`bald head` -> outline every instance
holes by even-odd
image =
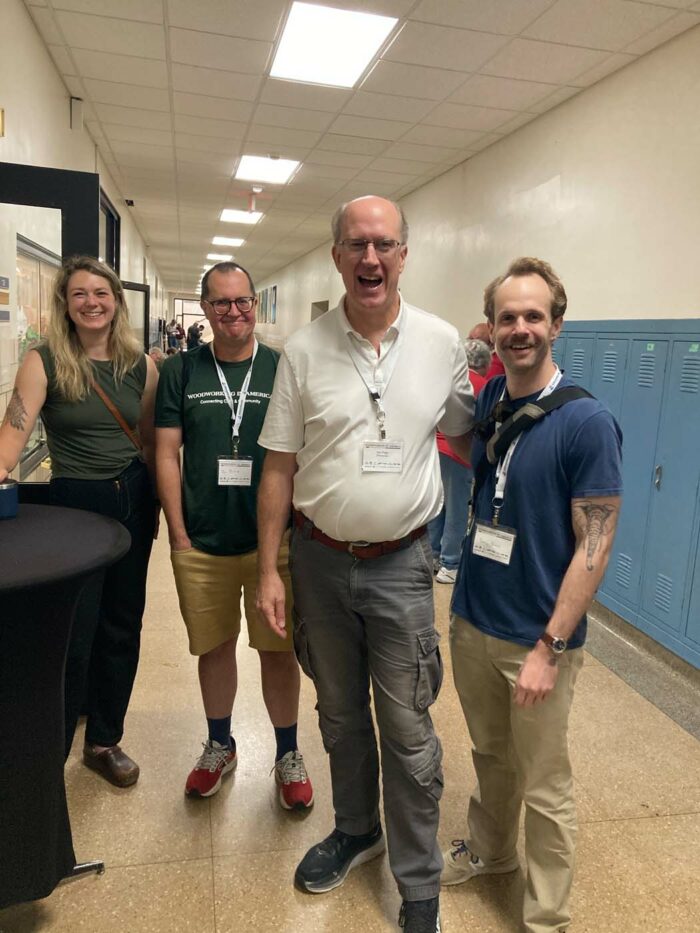
[[[372,210],[385,211],[388,205],[396,212],[400,232],[399,236],[401,243],[407,243],[409,230],[405,215],[400,205],[388,199],[372,195],[367,195],[342,204],[336,211],[331,222],[333,242],[338,244],[343,238],[343,230],[346,222],[358,209],[364,213],[367,209]]]
[[[479,323],[471,329],[468,335],[469,339],[478,340],[482,341],[492,348],[491,338],[488,325],[487,323]]]

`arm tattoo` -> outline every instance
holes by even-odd
[[[10,424],[10,426],[20,431],[24,431],[26,424],[27,412],[22,399],[16,387],[13,390],[5,415],[4,422]]]
[[[593,558],[596,552],[600,547],[603,538],[610,533],[610,517],[615,513],[616,509],[609,505],[592,502],[578,503],[576,507],[582,513],[585,521],[586,564],[587,570],[594,571]]]

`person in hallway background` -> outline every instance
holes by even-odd
[[[0,432],[0,481],[14,468],[40,413],[44,423],[52,466],[49,494],[51,504],[90,510],[120,521],[132,535],[129,553],[101,574],[94,575],[85,587],[75,614],[68,650],[65,693],[66,757],[70,749],[81,708],[87,715],[83,761],[120,788],[137,782],[140,767],[119,747],[138,662],[147,570],[156,521],[156,507],[151,481],[154,471],[153,415],[157,378],[155,363],[144,354],[132,332],[122,284],[111,268],[90,257],[78,256],[65,261],[55,280],[47,341],[27,353],[18,372],[13,393]],[[105,396],[112,402],[125,425],[108,409]]]
[[[488,345],[491,351],[491,363],[484,376],[487,381],[497,375],[502,375],[506,372],[503,364],[494,348],[493,338],[490,332],[488,324],[482,322],[474,326],[470,331],[468,335],[470,339],[476,339],[482,341]]]
[[[198,656],[199,680],[209,732],[204,751],[186,780],[186,795],[208,798],[219,790],[222,776],[237,766],[236,744],[231,735],[232,710],[237,689],[236,645],[241,623],[240,600],[243,592],[250,645],[259,652],[263,696],[276,736],[275,776],[281,805],[287,809],[311,807],[314,795],[296,739],[300,681],[291,635],[281,642],[257,616],[255,604],[257,565],[256,495],[265,453],[258,443],[278,363],[278,353],[258,343],[254,335],[257,300],[250,274],[233,262],[215,264],[203,277],[201,306],[213,330],[213,342],[166,361],[158,393],[156,422],[158,483],[170,535],[171,555],[181,611],[188,631],[191,654]],[[286,545],[280,556],[280,568],[289,592]],[[184,449],[184,468],[180,466],[180,448]]]
[[[174,317],[170,322],[166,324],[166,332],[168,348],[178,348],[178,325],[177,321]]]
[[[522,919],[526,933],[559,933],[568,926],[576,830],[576,819],[567,738],[568,719],[576,678],[583,661],[587,610],[602,579],[612,547],[622,491],[620,429],[607,409],[564,377],[552,359],[552,346],[561,329],[568,300],[562,283],[547,262],[526,257],[516,261],[485,290],[485,315],[507,375],[489,381],[479,397],[472,461],[476,478],[473,512],[453,596],[450,635],[454,678],[473,744],[473,758],[478,785],[469,802],[467,839],[455,841],[445,857],[443,884],[458,884],[481,874],[510,872],[518,866],[516,850],[521,804],[525,804],[525,843],[527,878]],[[528,424],[525,405],[559,403],[516,435],[493,435],[498,424]]]
[[[433,567],[438,584],[451,584],[455,581],[460,557],[462,540],[466,530],[468,506],[473,476],[470,464],[455,454],[442,432],[436,433],[443,490],[443,503],[440,513],[429,523],[428,530],[433,556]],[[481,340],[467,339],[464,344],[469,368],[469,378],[476,398],[485,383],[484,375],[491,363],[491,352],[488,345]]]
[[[330,759],[336,829],[308,851],[295,872],[296,885],[309,893],[324,893],[342,883],[350,869],[384,851],[379,812],[379,762],[369,697],[371,682],[380,737],[389,861],[403,900],[400,923],[407,933],[439,931],[439,880],[442,861],[436,838],[442,782],[441,750],[429,712],[441,685],[442,667],[433,610],[432,559],[425,526],[438,512],[441,495],[435,427],[453,439],[457,450],[468,449],[463,436],[472,424],[473,401],[463,346],[453,326],[404,302],[397,287],[407,256],[408,226],[399,206],[381,197],[362,197],[342,206],[333,217],[333,258],[347,291],[337,307],[293,335],[285,345],[260,443],[268,449],[258,501],[260,537],[258,605],[275,633],[288,638],[287,595],[278,571],[278,552],[293,502],[294,514],[290,560],[295,608],[294,638],[301,666],[316,686],[321,734]]]
[[[188,327],[186,337],[186,348],[188,351],[193,349],[202,344],[202,335],[204,328],[203,324],[195,322]]]

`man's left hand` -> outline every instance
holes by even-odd
[[[526,657],[517,676],[514,700],[517,705],[523,707],[533,706],[537,703],[545,700],[555,687],[558,675],[558,665],[557,661],[547,646],[539,641]]]

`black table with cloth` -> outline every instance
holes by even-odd
[[[120,559],[130,547],[130,535],[120,523],[88,511],[20,503],[18,518],[0,521],[0,907],[47,896],[61,879],[71,874],[75,863],[64,785],[64,665],[74,610],[84,583],[90,575]]]

